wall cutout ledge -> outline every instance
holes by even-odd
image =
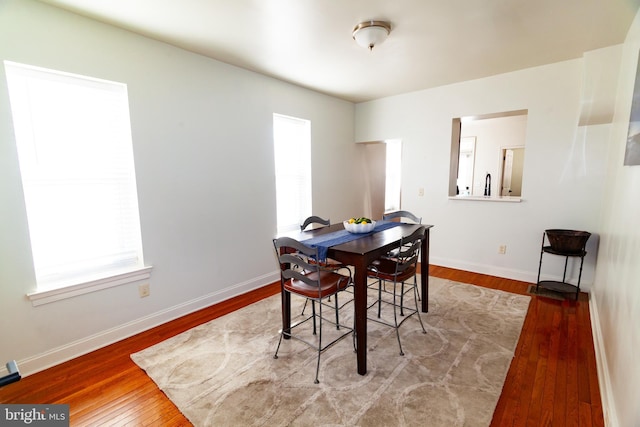
[[[460,200],[473,201],[496,202],[501,202],[520,203],[523,199],[519,197],[502,196],[498,197],[476,196],[464,196],[460,195],[458,196],[450,196],[448,200]]]

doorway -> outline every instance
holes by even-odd
[[[360,148],[365,181],[364,210],[364,216],[374,219],[380,219],[386,211],[399,210],[401,205],[401,140],[396,139],[358,143]]]
[[[506,196],[521,197],[522,193],[522,173],[524,161],[524,147],[511,147],[502,149],[502,167],[501,192],[501,196]]]

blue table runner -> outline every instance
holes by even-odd
[[[374,229],[368,233],[352,233],[346,230],[342,230],[312,237],[308,239],[301,240],[307,245],[318,249],[318,255],[321,261],[326,260],[329,247],[335,246],[340,244],[349,242],[388,229],[401,225],[402,223],[391,221],[381,221],[376,222]]]

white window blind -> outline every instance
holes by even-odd
[[[55,289],[136,269],[143,266],[142,248],[130,126],[127,87],[123,84],[18,64],[5,61],[5,65],[22,179],[38,290]]]
[[[281,115],[274,113],[273,118],[274,147],[276,179],[277,216],[277,227],[278,233],[298,229],[303,220],[312,214],[311,179],[311,162],[310,121]]]

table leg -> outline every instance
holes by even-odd
[[[357,370],[359,375],[365,375],[367,371],[367,363],[366,359],[367,353],[367,267],[362,256],[354,265],[355,269],[354,286],[354,302],[355,322],[356,338],[357,360]]]
[[[280,280],[281,286],[281,302],[282,324],[282,330],[284,333],[283,335],[284,339],[290,339],[291,329],[291,294],[284,289],[284,284],[282,281],[282,275]],[[280,264],[281,271],[290,268],[290,264]],[[281,251],[280,254],[284,254],[284,251]]]
[[[282,326],[284,334],[284,339],[290,339],[291,327],[291,294],[283,289],[281,287],[282,321]]]
[[[428,312],[429,270],[429,229],[427,228],[422,242],[421,253],[421,293],[422,297],[421,302],[421,308],[422,312],[426,313]]]

